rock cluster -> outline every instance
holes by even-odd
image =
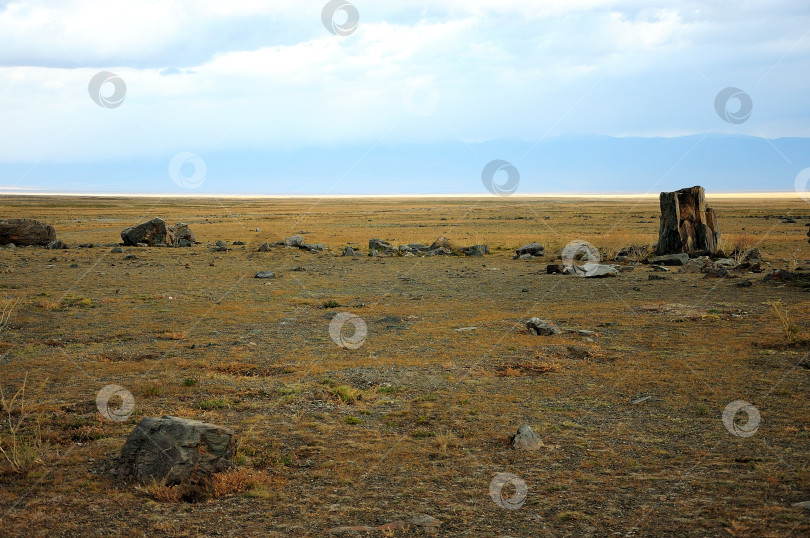
[[[430,245],[426,245],[418,243],[412,243],[395,247],[389,242],[379,239],[373,239],[369,240],[369,256],[426,256],[449,255],[482,256],[489,253],[488,245],[479,244],[467,247],[455,248],[447,237],[441,236]]]
[[[160,247],[168,246],[181,247],[189,247],[196,243],[196,238],[186,223],[179,223],[170,228],[163,219],[157,217],[135,226],[124,229],[121,233],[121,237],[125,246],[137,246],[142,245]]]
[[[319,252],[325,250],[324,244],[307,244],[304,239],[300,234],[285,238],[284,245],[292,247],[313,252]]]

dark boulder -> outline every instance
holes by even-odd
[[[173,243],[173,232],[167,225],[163,219],[157,217],[133,227],[127,228],[120,233],[125,246],[135,246],[141,243],[151,246],[164,246]]]
[[[13,219],[0,220],[0,245],[4,245],[13,244],[17,246],[28,246],[32,245],[45,246],[56,240],[56,233],[53,227],[44,223],[31,219],[23,219],[15,218]]]
[[[180,484],[193,475],[200,476],[208,475],[234,467],[233,460],[236,451],[237,441],[233,431],[224,427],[199,421],[169,416],[144,418],[128,437],[119,457],[118,477],[124,479],[134,479],[140,482],[149,482],[153,480],[169,485]]]

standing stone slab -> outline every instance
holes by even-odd
[[[705,200],[705,193],[703,187],[697,186],[672,192],[661,192],[659,198],[661,213],[659,231],[659,238],[656,249],[656,254],[661,255],[680,253],[686,253],[704,250],[713,255],[717,252],[721,235],[718,226],[716,216],[713,209],[706,207]]]
[[[4,245],[13,244],[17,246],[24,246],[35,245],[46,246],[57,239],[55,229],[51,226],[33,219],[25,219],[13,218],[15,219],[0,220],[0,245]]]
[[[120,455],[118,474],[119,478],[128,479],[132,478],[140,482],[148,482],[154,480],[170,485],[181,483],[192,475],[207,475],[225,470],[234,466],[233,461],[237,445],[237,441],[233,431],[224,427],[199,421],[170,416],[144,418],[128,437]]]

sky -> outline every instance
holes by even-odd
[[[810,163],[810,6],[806,0],[719,0],[715,2],[608,0],[419,0],[375,2],[358,0],[230,1],[0,0],[0,192],[94,192],[287,194],[460,192],[510,194],[486,184],[487,164],[500,159],[519,173],[517,193],[650,191],[691,185],[701,170],[717,190],[791,190]],[[508,169],[500,167],[493,183],[510,188]],[[764,160],[772,164],[749,174],[750,166]],[[706,153],[707,141],[716,143],[716,157]],[[596,151],[600,161],[582,164]]]

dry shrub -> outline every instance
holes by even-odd
[[[181,484],[169,485],[156,481],[137,488],[154,500],[161,503],[202,502],[212,499],[235,494],[252,492],[259,496],[273,487],[283,485],[283,480],[278,477],[272,476],[262,471],[251,470],[246,468],[235,468],[208,476],[193,476]]]
[[[183,332],[173,332],[165,331],[157,336],[158,339],[167,340],[179,341],[183,340],[187,338],[187,334]]]

